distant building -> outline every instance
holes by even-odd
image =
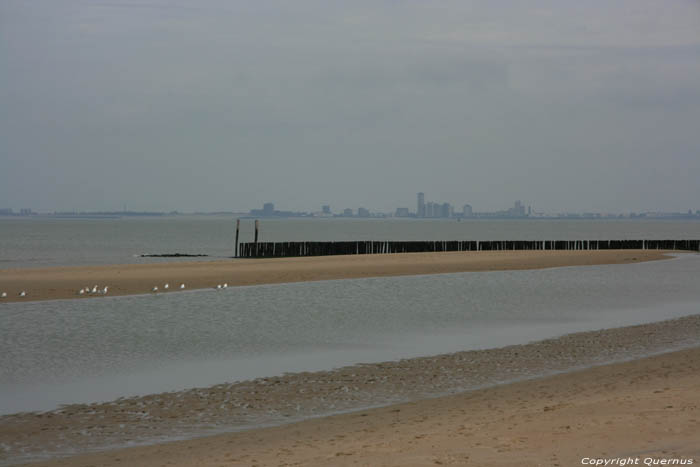
[[[453,216],[453,208],[451,204],[447,203],[442,203],[428,202],[425,206],[425,213],[424,217],[429,218],[448,218]]]
[[[347,208],[343,210],[343,212],[342,216],[345,217],[353,217],[353,211],[351,208]]]
[[[29,216],[33,214],[32,209],[28,208],[24,208],[20,209],[20,215],[23,216]]]
[[[417,217],[426,217],[426,208],[424,194],[423,192],[419,192],[417,195],[417,209],[416,213]]]
[[[331,214],[331,210],[329,205],[323,205],[322,208],[322,213],[325,214],[329,215]]]
[[[514,217],[525,217],[526,213],[525,208],[521,201],[517,200],[519,201],[515,201],[514,206],[513,208],[508,209],[507,214],[507,216]]]
[[[452,217],[453,211],[453,210],[452,206],[448,203],[443,203],[441,207],[440,213],[440,217],[447,218],[448,218]]]
[[[13,209],[11,208],[2,208],[4,209],[0,209],[0,215],[13,215]]]
[[[370,214],[368,209],[361,207],[359,207],[357,213],[358,211],[358,217],[370,217]]]
[[[395,213],[395,217],[408,217],[410,216],[409,209],[407,208],[397,208]]]
[[[305,212],[281,211],[275,210],[274,203],[266,203],[263,205],[263,209],[251,209],[249,213],[250,216],[259,217],[309,217],[313,215]]]
[[[471,205],[467,204],[466,203],[463,207],[463,217],[472,217],[473,215],[473,210]]]

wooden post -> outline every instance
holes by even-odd
[[[315,256],[360,254],[378,254],[416,252],[478,251],[525,250],[544,250],[548,251],[571,250],[652,249],[671,249],[689,251],[700,251],[700,240],[556,240],[534,241],[512,241],[494,240],[472,241],[380,241],[364,240],[360,241],[298,242],[261,242],[259,236],[259,221],[255,220],[255,235],[254,242],[238,243],[239,231],[239,223],[237,219],[236,246],[236,257],[250,258],[261,257]]]
[[[239,237],[240,223],[240,219],[236,219],[236,224],[235,243],[235,257],[239,257],[239,246],[238,248],[239,242]]]

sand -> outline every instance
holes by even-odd
[[[77,404],[42,413],[28,413],[0,416],[0,465],[46,456],[53,459],[36,465],[52,466],[327,465],[581,465],[582,458],[639,457],[638,464],[665,459],[700,462],[700,315],[658,323],[576,334],[524,345],[373,364],[362,364],[324,372],[301,373],[94,404]],[[667,258],[666,251],[629,251],[431,253],[175,263],[141,265],[0,270],[0,289],[13,293],[27,289],[27,300],[74,298],[76,289],[93,283],[110,286],[110,295],[147,293],[154,283],[186,283],[190,289],[228,282],[230,286],[360,277],[557,267],[564,266],[639,262]],[[652,357],[646,355],[675,349],[685,349]],[[100,451],[69,458],[67,454]],[[626,359],[635,361],[594,366]],[[274,427],[250,429],[263,423]]]
[[[372,364],[356,365],[332,371],[302,373],[87,405],[72,405],[46,413],[27,413],[0,417],[0,442],[6,459],[19,459],[18,455],[66,455],[68,448],[79,452],[167,438],[201,436],[208,432],[241,429],[252,423],[281,424],[301,417],[301,422],[161,444],[109,451],[40,463],[45,466],[282,465],[580,465],[581,457],[651,456],[656,458],[700,456],[700,314],[651,324],[573,334],[529,344]],[[605,362],[635,358],[639,360],[579,370]],[[686,349],[649,358],[639,357],[675,348]],[[308,419],[335,411],[352,412],[323,418]],[[433,398],[429,396],[451,393],[456,395]],[[387,407],[366,410],[381,403]]]
[[[700,348],[627,363],[600,367],[575,373],[471,392],[465,394],[314,420],[280,427],[140,448],[129,449],[40,464],[46,466],[289,466],[434,466],[438,465],[511,466],[576,466],[594,459],[632,458],[639,465],[660,465],[661,459],[700,463],[700,408]]]
[[[108,295],[127,295],[149,293],[157,285],[162,293],[176,293],[180,284],[184,283],[188,289],[209,288],[226,283],[232,286],[370,277],[463,272],[471,271],[533,269],[568,266],[629,263],[662,259],[668,257],[665,251],[649,250],[609,250],[605,251],[522,251],[425,253],[337,256],[271,259],[248,259],[240,260],[176,262],[145,264],[15,269],[0,269],[0,293],[5,292],[9,295],[1,302],[78,298],[95,298],[101,295],[78,296],[78,289],[95,286],[109,286]],[[166,292],[162,286],[167,282],[171,288]],[[26,297],[19,297],[20,291],[26,291]]]

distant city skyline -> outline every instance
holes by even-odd
[[[30,208],[21,208],[17,211],[13,208],[0,207],[0,216],[59,215],[63,216],[80,215],[140,215],[217,214],[234,214],[253,217],[349,217],[367,218],[374,217],[388,218],[387,217],[429,219],[515,218],[571,218],[580,217],[584,218],[645,217],[651,218],[684,217],[700,218],[700,209],[677,211],[656,211],[650,210],[615,212],[611,211],[582,211],[539,212],[530,205],[526,205],[520,200],[513,201],[512,206],[492,211],[475,209],[471,204],[466,203],[456,210],[452,202],[438,201],[426,201],[425,192],[417,192],[415,211],[403,206],[398,206],[392,210],[384,211],[362,206],[337,208],[334,212],[330,204],[320,204],[319,209],[295,210],[278,210],[272,201],[264,202],[262,208],[245,209],[238,211],[184,211],[174,210],[166,212],[156,211],[127,211],[124,205],[124,210],[104,211],[98,210],[37,212]]]
[[[526,215],[555,215],[567,213],[615,215],[637,213],[695,213],[700,205],[700,200],[695,206],[691,205],[677,209],[672,207],[659,209],[649,208],[634,209],[626,208],[618,210],[610,208],[597,210],[591,208],[580,210],[566,208],[558,210],[553,210],[539,207],[535,208],[531,203],[524,203],[520,200],[511,201],[511,206],[498,206],[491,208],[462,200],[453,201],[429,200],[424,203],[422,216],[418,201],[414,201],[415,206],[411,209],[408,200],[386,208],[378,207],[387,205],[381,202],[362,204],[347,202],[333,204],[326,202],[312,206],[298,208],[287,208],[288,204],[275,201],[262,203],[262,208],[251,208],[247,206],[239,206],[220,209],[209,207],[194,209],[175,208],[166,210],[152,209],[143,209],[126,205],[105,209],[96,207],[81,209],[74,208],[56,209],[48,209],[22,203],[12,206],[0,204],[0,216],[59,213],[102,212],[187,213],[203,213],[224,212],[247,213],[254,211],[262,215],[269,215],[270,205],[284,213],[300,212],[333,215],[343,214],[343,210],[351,209],[355,213],[360,207],[372,213],[380,213],[394,217],[421,217],[428,218],[451,217],[456,213],[463,214],[467,217],[471,215],[478,217],[488,213],[504,213],[516,217]],[[515,215],[514,208],[521,214]]]

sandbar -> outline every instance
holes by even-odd
[[[668,258],[668,252],[659,250],[598,250],[594,251],[496,251],[421,253],[280,258],[177,262],[146,264],[6,269],[0,269],[0,291],[8,294],[1,302],[101,297],[101,295],[77,295],[80,289],[97,285],[100,289],[108,285],[108,296],[151,293],[153,286],[159,287],[158,293],[176,293],[182,283],[188,289],[213,288],[220,284],[237,286],[372,277],[503,270],[536,269],[569,266],[634,263]],[[170,287],[167,292],[163,287],[167,282]],[[18,296],[24,290],[27,296]]]

